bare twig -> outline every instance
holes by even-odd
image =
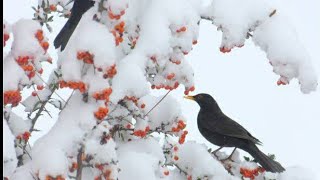
[[[170,89],[156,104],[143,116],[145,117],[156,107],[162,102],[171,91]]]
[[[50,88],[50,85],[46,82],[45,82],[41,76],[37,74],[36,74],[43,83]],[[62,101],[66,102],[58,93],[54,91],[53,93],[57,95]]]
[[[82,165],[82,161],[83,149],[83,145],[81,145],[81,148],[80,148],[78,153],[77,160],[78,167],[76,175],[76,180],[81,180],[82,178],[82,167],[83,169]]]
[[[274,9],[269,15],[269,17],[271,17],[276,14],[276,9]]]

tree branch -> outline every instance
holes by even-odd
[[[82,168],[83,170],[82,161],[83,149],[83,145],[81,145],[81,149],[80,147],[77,157],[77,163],[78,167],[76,175],[76,180],[81,180],[82,178]]]

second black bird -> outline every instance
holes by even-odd
[[[199,94],[194,96],[186,96],[185,98],[193,100],[197,102],[200,107],[200,111],[198,115],[197,121],[199,130],[202,135],[210,142],[218,146],[223,147],[232,147],[239,148],[249,153],[266,171],[275,172],[283,172],[285,169],[277,162],[273,160],[269,157],[259,150],[256,144],[262,144],[259,140],[251,135],[248,131],[239,124],[224,114],[221,110],[214,98],[208,94]]]

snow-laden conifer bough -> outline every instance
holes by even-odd
[[[43,82],[43,64],[57,61],[48,54],[49,40],[43,28],[52,29],[51,25],[58,15],[69,17],[72,4],[67,0],[39,0],[39,6],[35,8],[34,20],[22,19],[13,24],[3,23],[3,46],[11,46],[10,51],[6,52],[3,62],[5,78],[3,82],[4,112],[3,116],[4,130],[4,177],[11,180],[56,179],[117,179],[121,180],[134,179],[189,179],[278,179],[282,180],[307,179],[309,174],[304,171],[290,168],[282,174],[267,173],[256,163],[242,159],[236,151],[230,161],[221,163],[218,159],[229,156],[222,152],[218,152],[218,158],[211,154],[204,145],[193,142],[184,142],[187,134],[185,117],[181,113],[178,102],[170,95],[164,98],[152,96],[149,89],[160,89],[173,90],[180,86],[185,87],[185,95],[195,89],[192,67],[184,58],[197,43],[201,19],[209,20],[223,33],[220,49],[221,53],[228,53],[234,48],[239,48],[245,45],[245,40],[250,39],[266,53],[274,72],[279,76],[278,85],[285,85],[295,78],[300,84],[301,93],[309,93],[316,90],[317,78],[309,56],[297,38],[294,30],[282,15],[261,1],[249,0],[213,0],[209,6],[203,6],[195,0],[96,0],[92,8],[83,14],[63,51],[58,53],[57,66],[52,72],[48,82]],[[37,140],[32,147],[28,144],[29,138],[36,131],[35,124],[42,114],[50,114],[48,108],[52,105],[60,111],[57,121],[47,134]],[[69,99],[63,99],[59,94],[60,88],[71,88],[74,92]],[[23,117],[13,112],[14,107],[24,105],[27,115]],[[22,99],[21,92],[27,92],[28,87],[30,96]]]

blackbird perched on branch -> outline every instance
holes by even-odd
[[[217,103],[211,95],[207,94],[199,94],[194,96],[185,96],[185,98],[196,101],[200,105],[200,110],[197,119],[198,128],[201,134],[210,142],[220,147],[219,150],[223,147],[233,147],[241,149],[249,153],[266,171],[275,172],[282,172],[285,170],[280,164],[269,157],[259,150],[256,144],[260,145],[261,143],[258,139],[254,137],[244,128],[239,124],[224,114],[219,107]]]
[[[67,22],[57,36],[54,41],[54,45],[56,49],[57,48],[61,47],[61,51],[63,51],[67,44],[71,36],[78,24],[81,19],[83,14],[89,9],[94,6],[94,1],[88,0],[74,0],[74,2],[73,6],[71,10],[71,15]]]

